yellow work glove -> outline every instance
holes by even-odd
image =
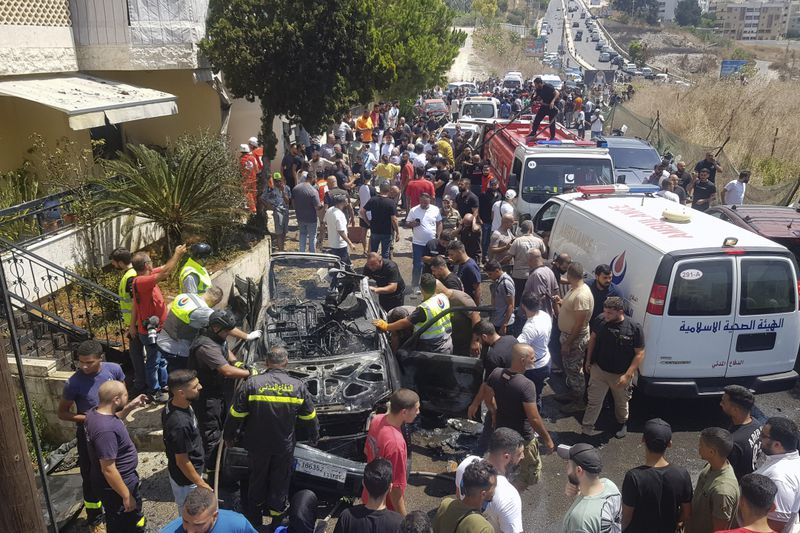
[[[384,332],[388,330],[388,326],[389,324],[384,320],[380,319],[376,319],[371,322],[376,326],[376,328],[381,331]]]

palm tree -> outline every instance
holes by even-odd
[[[165,237],[164,258],[189,234],[212,236],[224,228],[233,226],[242,213],[243,195],[240,183],[241,179],[237,166],[221,139],[204,134],[196,137],[185,137],[164,154],[143,145],[127,145],[127,154],[120,153],[120,159],[103,161],[107,177],[99,181],[107,192],[99,202],[99,207],[120,210],[127,209],[162,229]]]

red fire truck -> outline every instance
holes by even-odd
[[[561,124],[557,124],[555,140],[549,140],[549,128],[541,127],[536,140],[528,140],[532,117],[526,115],[515,121],[495,121],[484,125],[483,158],[490,162],[493,175],[499,179],[501,189],[513,188],[517,193],[516,209],[521,220],[532,217],[551,196],[573,191],[577,186],[614,183],[613,164],[607,148],[602,146],[602,142],[578,140],[576,136]]]

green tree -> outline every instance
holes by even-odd
[[[380,14],[376,11],[377,0],[210,0],[207,36],[199,45],[215,68],[224,71],[226,84],[234,96],[259,101],[262,108],[262,136],[267,157],[274,158],[277,141],[272,130],[274,118],[281,115],[295,122],[301,122],[308,131],[318,131],[322,125],[335,121],[338,113],[360,102],[369,102],[375,89],[387,88],[395,78],[394,66],[381,43],[383,37],[374,22]]]
[[[683,26],[697,26],[700,24],[702,12],[697,0],[679,0],[675,9],[675,20],[678,25]]]
[[[442,76],[448,71],[466,38],[466,33],[453,29],[454,12],[441,0],[379,0],[375,21],[383,54],[391,59],[395,75],[391,83],[381,90],[382,94],[392,98],[403,99],[417,96],[421,91],[443,82]]]
[[[641,67],[645,64],[648,58],[648,54],[647,45],[638,40],[630,41],[628,52],[632,62]]]
[[[644,20],[650,24],[654,24],[658,22],[658,13],[659,9],[658,0],[613,0],[612,5],[614,9],[632,17]]]
[[[490,21],[494,19],[498,10],[498,5],[497,0],[473,0],[472,7],[473,11],[486,21]]]
[[[102,207],[121,210],[128,209],[162,229],[166,238],[163,247],[164,257],[169,257],[173,248],[193,233],[213,239],[232,227],[242,212],[244,201],[238,165],[229,152],[222,139],[207,134],[194,137],[183,137],[164,154],[143,145],[127,145],[127,154],[120,153],[120,159],[103,161],[107,177],[97,180],[109,193],[97,202]]]

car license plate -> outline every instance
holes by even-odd
[[[299,458],[295,458],[295,471],[302,472],[317,477],[325,479],[333,480],[340,483],[344,483],[346,479],[346,469]]]

